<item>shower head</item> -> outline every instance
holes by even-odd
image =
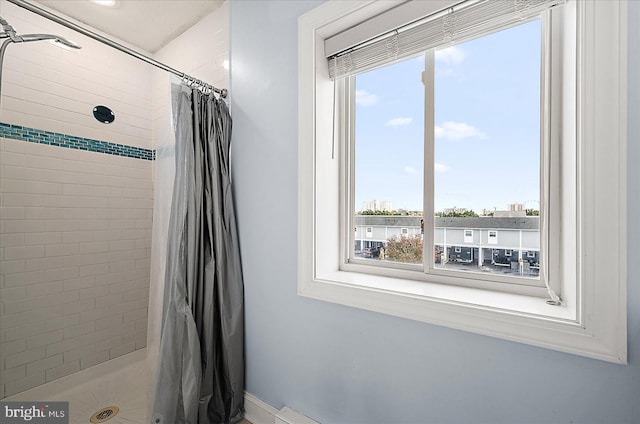
[[[17,43],[37,41],[46,40],[50,40],[57,45],[69,48],[80,49],[81,46],[63,37],[51,34],[33,34],[17,35],[15,29],[0,15],[0,26],[2,26],[2,32],[0,32],[0,39],[5,38],[9,38],[3,44],[5,48],[8,44],[7,42]]]
[[[22,42],[28,42],[46,40],[51,40],[55,44],[66,47],[76,49],[81,49],[81,46],[72,41],[60,36],[49,34],[26,34],[18,36]]]
[[[83,47],[70,40],[66,39],[62,37],[57,37],[51,41],[52,43],[61,47],[75,49],[80,49]]]

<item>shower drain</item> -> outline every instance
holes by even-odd
[[[110,406],[101,409],[96,412],[90,419],[90,423],[102,423],[107,421],[111,419],[117,415],[119,411],[119,408],[115,406]]]

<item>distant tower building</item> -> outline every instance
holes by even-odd
[[[363,203],[362,211],[370,210],[375,212],[376,211],[388,212],[392,211],[392,202],[384,200],[382,201],[377,200],[368,201]]]
[[[391,201],[381,201],[380,204],[380,210],[389,212],[393,210]]]
[[[525,217],[526,213],[525,204],[521,203],[514,203],[508,205],[508,211],[494,211],[493,217]]]

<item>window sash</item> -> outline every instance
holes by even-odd
[[[418,54],[433,48],[462,41],[493,30],[516,24],[559,4],[563,4],[565,0],[467,0],[453,6],[429,15],[411,23],[397,28],[373,39],[327,57],[330,78],[335,79],[355,74]],[[325,44],[325,50],[329,49]]]
[[[548,197],[550,165],[549,160],[550,129],[551,113],[549,104],[552,100],[549,81],[550,75],[550,50],[551,36],[550,13],[538,13],[528,14],[529,18],[542,18],[541,80],[541,119],[540,150],[541,206],[540,245],[541,271],[538,278],[526,278],[438,268],[434,262],[433,253],[435,242],[434,176],[435,172],[433,159],[435,151],[435,118],[434,107],[435,47],[425,51],[425,67],[423,75],[425,98],[425,117],[424,184],[423,203],[424,223],[430,223],[423,232],[423,264],[416,264],[388,262],[383,263],[357,258],[354,252],[355,234],[350,232],[348,237],[342,236],[346,253],[341,269],[349,270],[352,264],[373,274],[387,275],[389,271],[400,270],[413,272],[420,271],[421,276],[415,276],[410,278],[428,280],[433,276],[450,276],[458,281],[466,279],[471,287],[475,281],[495,282],[499,286],[505,284],[546,288],[551,300],[558,301],[559,285],[550,288],[548,253],[542,251],[558,246],[546,241],[549,237]],[[347,139],[345,152],[349,181],[343,194],[349,211],[355,211],[355,154],[351,153],[355,151],[355,74],[348,77],[337,80],[337,95],[341,100],[345,129],[341,134]],[[496,230],[487,230],[487,245],[498,245]],[[505,27],[487,28],[484,32],[476,31],[476,37],[484,36],[496,31],[505,29],[510,25],[504,23]],[[352,229],[355,225],[354,213],[350,212],[346,220],[351,224],[347,227]],[[554,28],[554,37],[558,37],[558,28]],[[557,13],[562,13],[560,7]]]
[[[473,230],[464,230],[464,243],[472,243],[474,238]]]

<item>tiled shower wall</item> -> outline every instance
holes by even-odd
[[[182,71],[194,77],[210,83],[219,88],[229,88],[229,2],[225,1],[222,5],[175,39],[160,49],[154,56],[157,60]],[[160,70],[154,70],[152,87],[153,95],[153,103],[152,124],[154,139],[161,137],[166,121],[170,104],[168,85],[171,81],[170,74]]]
[[[5,60],[0,111],[0,123],[15,126],[0,125],[0,399],[143,347],[146,342],[147,311],[153,198],[153,161],[148,159],[153,146],[151,124],[151,67],[139,61],[32,14],[4,1],[0,1],[0,13],[21,33],[53,33],[72,39],[84,47],[78,51],[67,51],[45,42],[9,46]],[[116,121],[108,125],[97,122],[91,114],[94,105],[106,105],[116,113]]]
[[[1,161],[2,221],[2,315],[0,321],[2,328],[2,382],[7,396],[145,346],[149,268],[149,239],[152,197],[149,161],[117,157],[104,158],[102,154],[5,139],[2,143]]]

